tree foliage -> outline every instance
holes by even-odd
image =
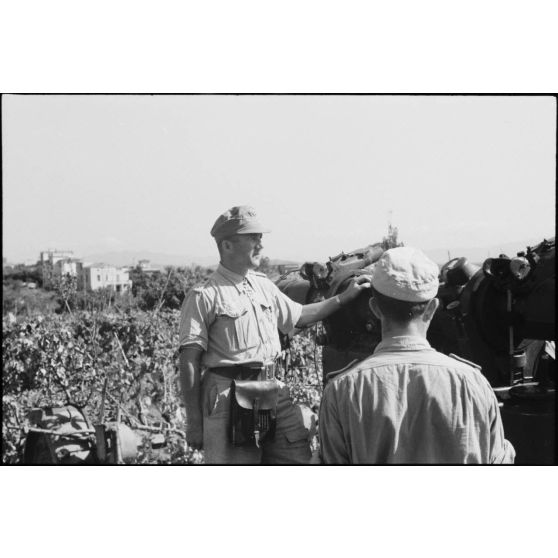
[[[10,282],[17,281],[28,283],[32,282],[41,287],[43,283],[42,278],[42,273],[40,267],[36,265],[31,266],[19,265],[21,266],[9,267],[3,267],[3,281],[5,285]]]
[[[190,267],[180,267],[176,268],[168,267],[163,271],[146,272],[138,266],[130,271],[130,278],[132,282],[132,293],[139,308],[143,310],[151,310],[159,308],[174,309],[179,309],[189,289],[202,283],[211,274],[212,270],[198,266]]]

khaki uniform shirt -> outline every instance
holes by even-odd
[[[220,265],[203,286],[191,290],[186,297],[182,306],[179,339],[180,347],[196,345],[203,349],[202,364],[207,368],[252,363],[268,363],[279,356],[281,350],[278,329],[285,333],[292,331],[301,316],[302,306],[288,298],[262,273],[249,271],[246,278],[249,284],[247,289],[244,282],[245,278]]]
[[[381,341],[372,356],[331,380],[324,391],[320,411],[319,429],[321,438],[322,459],[326,464],[345,463],[513,463],[515,455],[513,447],[505,438],[497,400],[488,382],[477,368],[437,352],[424,339],[417,337],[394,337]]]

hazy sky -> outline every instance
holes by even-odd
[[[234,204],[253,205],[272,232],[264,238],[264,253],[272,258],[322,261],[335,254],[379,241],[386,232],[390,212],[405,244],[428,249],[482,246],[555,235],[556,102],[547,97],[301,96],[4,96],[2,106],[3,190],[3,250],[9,261],[36,260],[44,248],[72,249],[77,257],[103,251],[142,250],[184,255],[186,260],[217,255],[209,230],[219,214]]]

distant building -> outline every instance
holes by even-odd
[[[77,278],[77,289],[82,290],[92,291],[104,288],[109,288],[119,293],[128,291],[131,287],[132,283],[129,277],[129,268],[120,268],[103,263],[85,264],[81,259],[73,257],[73,251],[49,250],[40,253],[39,265],[41,266],[43,278],[43,286],[52,287],[56,281],[68,276]]]
[[[132,282],[129,278],[129,272],[128,268],[119,268],[103,263],[94,263],[96,264],[83,265],[80,270],[78,282],[79,288],[92,291],[104,288],[109,288],[118,293],[126,292],[131,289]]]
[[[59,278],[69,275],[72,276],[77,277],[79,274],[83,265],[81,260],[76,258],[65,258],[56,261],[53,266],[53,276]]]
[[[144,259],[140,259],[137,264],[143,273],[152,273],[157,272],[162,270],[159,266],[153,266],[150,261],[151,260]]]
[[[43,264],[49,263],[50,265],[54,265],[58,261],[62,259],[71,258],[73,257],[73,252],[66,250],[59,250],[53,249],[55,250],[49,250],[40,252],[40,263]]]
[[[48,287],[52,286],[55,276],[62,268],[60,265],[55,273],[55,264],[62,260],[73,260],[73,251],[52,249],[40,252],[39,264],[42,272],[43,286]]]

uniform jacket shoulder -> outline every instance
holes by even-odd
[[[202,283],[196,285],[191,288],[191,291],[194,293],[201,294],[208,290],[209,287],[211,287],[210,279],[208,278]]]
[[[448,356],[451,358],[460,362],[474,368],[479,371],[483,370],[482,369],[481,366],[473,362],[463,358],[451,352]]]
[[[453,369],[458,374],[468,382],[483,386],[483,389],[491,389],[488,381],[483,374],[481,366],[473,362],[452,353],[448,355],[442,353],[438,353],[445,361],[440,363]]]
[[[214,272],[202,282],[193,286],[190,290],[190,292],[196,295],[210,295],[214,291],[218,284],[218,278]]]
[[[452,353],[447,355],[447,359],[457,365],[456,369],[460,372],[462,378],[470,385],[475,385],[485,396],[489,397],[488,393],[494,395],[493,390],[488,380],[482,372],[482,368],[477,364]]]
[[[192,287],[191,291],[194,293],[199,294],[203,293],[205,289],[206,285],[206,283],[202,283],[204,284],[195,285],[197,286]]]
[[[344,367],[340,369],[332,371],[326,374],[326,380],[328,381],[338,379],[347,373],[357,368],[363,361],[358,359],[354,359],[348,364]]]

